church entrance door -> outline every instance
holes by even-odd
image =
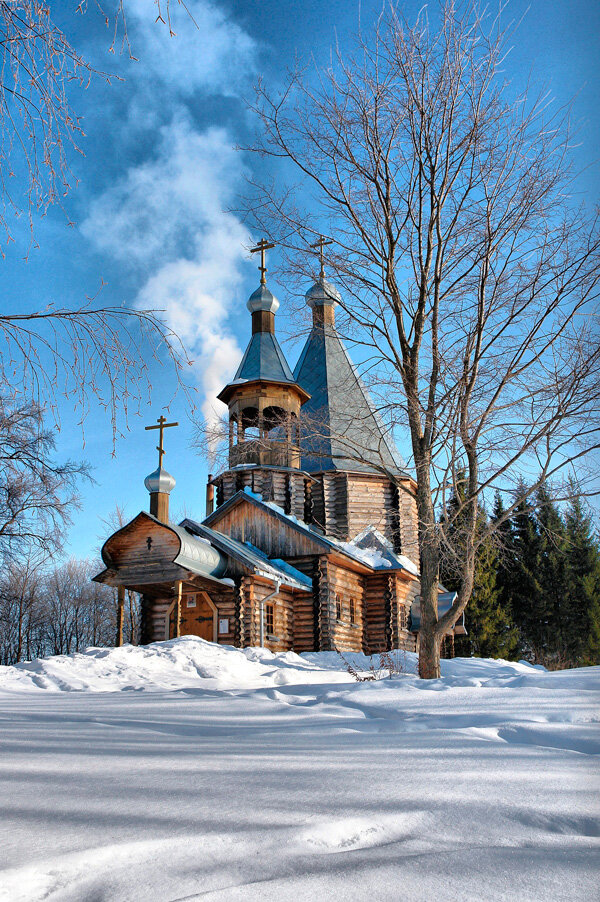
[[[217,609],[205,592],[200,592],[182,597],[181,635],[194,635],[209,641],[216,641]]]

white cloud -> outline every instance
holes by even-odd
[[[127,22],[134,53],[139,54],[144,65],[137,74],[147,77],[148,73],[182,95],[189,96],[198,90],[234,97],[256,74],[257,43],[237,24],[228,17],[225,11],[207,0],[187,0],[185,5],[171,1],[170,10],[172,26],[176,36],[170,37],[168,27],[156,22],[157,8],[150,0],[128,0],[126,7]],[[166,0],[161,5],[166,20],[167,5]]]
[[[235,301],[239,299],[243,265],[246,260],[250,236],[238,218],[227,210],[244,175],[244,167],[227,131],[221,128],[210,128],[202,133],[195,131],[184,116],[180,115],[169,125],[162,128],[154,158],[129,169],[121,181],[92,202],[88,218],[82,225],[83,232],[99,249],[129,265],[134,263],[145,277],[135,301],[136,306],[164,310],[166,320],[182,340],[193,358],[204,396],[202,412],[209,421],[214,420],[220,406],[215,396],[233,373],[241,356],[241,351],[227,321]]]

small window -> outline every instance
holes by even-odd
[[[265,604],[265,627],[267,635],[274,635],[274,604]]]
[[[357,624],[357,613],[356,602],[354,598],[350,598],[349,603],[350,615],[350,619],[352,624]]]
[[[408,623],[407,612],[405,604],[399,604],[399,625],[400,629],[405,630],[407,629]]]
[[[336,595],[336,620],[341,622],[342,618],[342,600],[340,595]]]
[[[196,606],[196,595],[190,595],[186,597],[186,608],[195,608]]]

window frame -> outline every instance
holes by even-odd
[[[266,637],[275,637],[275,605],[268,602],[264,604],[264,626]]]
[[[358,608],[355,597],[351,596],[349,600],[349,605],[350,621],[352,626],[357,626],[358,624],[357,616],[358,612]]]
[[[341,594],[336,594],[335,598],[336,610],[336,622],[343,622],[343,602]]]

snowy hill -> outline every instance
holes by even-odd
[[[551,673],[520,663],[462,658],[444,662],[442,679],[425,683],[414,676],[415,656],[400,654],[395,659],[405,672],[373,682],[357,682],[336,653],[272,654],[262,649],[231,649],[187,637],[144,648],[96,649],[0,669],[0,807],[0,898],[11,902],[97,900],[353,900],[432,899],[575,900],[596,898],[600,820],[592,795],[598,784],[600,667]],[[344,655],[353,668],[367,673],[372,662],[360,655]]]

